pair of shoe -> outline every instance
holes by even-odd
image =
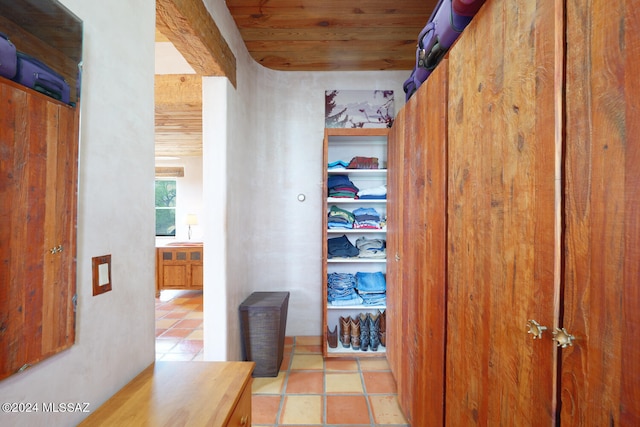
[[[377,351],[380,344],[386,345],[386,317],[384,313],[379,310],[375,314],[369,313],[361,313],[353,319],[349,316],[339,318],[340,334],[340,340],[343,347],[358,350],[367,351],[370,346],[372,351]],[[330,338],[330,346],[333,345]]]

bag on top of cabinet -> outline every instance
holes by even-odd
[[[0,32],[0,76],[2,76],[11,79],[15,76],[17,68],[17,54],[15,45],[10,41],[6,34]]]
[[[27,87],[68,104],[70,101],[70,86],[61,75],[40,61],[22,52],[17,52],[18,57],[17,72],[13,80]]]
[[[416,63],[410,76],[403,85],[407,101],[420,86],[429,76],[461,33],[466,28],[486,0],[439,0],[427,23],[418,36],[418,44],[416,52]]]

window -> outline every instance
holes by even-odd
[[[176,230],[176,180],[155,180],[155,200],[156,222],[156,236],[175,236]]]

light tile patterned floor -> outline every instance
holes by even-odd
[[[254,378],[252,390],[252,427],[305,427],[309,426],[336,427],[372,427],[409,426],[397,402],[396,385],[385,357],[349,358],[323,358],[321,352],[320,337],[286,337],[283,363],[277,377]],[[156,360],[202,360],[202,293],[190,291],[164,291],[156,303]]]

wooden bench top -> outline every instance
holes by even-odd
[[[225,426],[244,389],[251,384],[251,374],[255,364],[251,362],[190,362],[168,361],[153,363],[120,390],[79,425],[82,426],[142,426]]]

